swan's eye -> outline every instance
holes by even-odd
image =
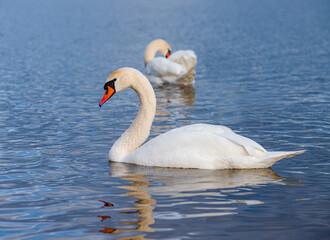
[[[117,79],[115,77],[114,79],[109,81],[106,83],[105,82],[104,89],[104,90],[108,90],[108,86],[109,86],[113,89],[115,90],[115,86],[114,83]]]

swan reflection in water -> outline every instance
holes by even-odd
[[[162,84],[164,85],[157,86],[153,86],[154,90],[156,94],[157,101],[157,105],[161,106],[162,107],[170,106],[174,106],[193,105],[195,101],[195,92],[194,85],[190,84],[188,85],[170,84]],[[186,76],[188,78],[194,78],[195,74],[195,70],[191,70]]]
[[[191,214],[186,214],[178,213],[172,216],[173,219],[184,218],[191,218],[217,216],[221,216],[233,214],[238,214],[236,204],[244,204],[251,205],[264,203],[258,200],[230,199],[229,194],[238,193],[242,199],[246,195],[254,193],[251,191],[244,191],[234,188],[253,186],[263,186],[267,184],[294,184],[300,182],[298,179],[280,177],[271,168],[263,169],[235,170],[217,170],[183,169],[148,167],[130,164],[115,163],[111,162],[110,165],[112,177],[118,177],[124,180],[128,181],[128,184],[118,187],[129,191],[123,195],[137,199],[132,208],[119,209],[122,214],[132,213],[133,208],[138,217],[137,222],[121,222],[122,225],[135,225],[136,229],[111,229],[108,233],[115,234],[131,232],[135,232],[138,234],[154,231],[151,225],[155,223],[153,212],[157,205],[157,201],[151,197],[156,196],[164,195],[171,199],[168,204],[163,203],[157,207],[171,207],[176,198],[180,198],[180,202],[174,203],[174,205],[181,205],[183,210],[185,204],[189,205],[196,204],[199,213]],[[163,219],[171,219],[171,216],[162,216],[158,210],[156,218]],[[197,196],[203,196],[200,202],[190,199]],[[128,239],[145,239],[143,234]],[[205,201],[205,197],[214,199],[210,202]],[[282,181],[289,179],[291,181]]]
[[[172,129],[174,124],[168,124],[171,123],[176,123],[179,119],[185,126],[194,123],[189,121],[190,115],[189,110],[191,110],[195,107],[193,105],[195,102],[195,89],[193,85],[162,85],[160,86],[154,86],[157,102],[157,108],[152,129],[155,133],[155,135],[158,135],[171,129]]]

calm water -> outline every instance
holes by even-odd
[[[330,239],[330,152],[329,148],[330,134],[330,1],[138,1],[30,1],[0,1],[0,238],[5,239],[271,239]],[[226,125],[243,135],[252,138],[270,150],[295,150],[306,149],[306,153],[276,163],[272,169],[254,170],[192,170],[153,168],[107,163],[107,154],[110,147],[134,119],[138,106],[137,96],[130,89],[117,95],[101,109],[97,106],[104,93],[103,86],[108,74],[120,67],[129,66],[144,71],[143,54],[148,42],[159,37],[166,39],[174,50],[193,49],[198,57],[194,87],[169,87],[157,88],[158,107],[151,137],[172,128],[199,122]],[[115,205],[107,207],[101,200]]]

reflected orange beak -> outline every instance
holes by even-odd
[[[107,86],[107,89],[102,99],[99,104],[100,108],[109,98],[110,100],[110,98],[115,92],[115,90],[109,86]]]
[[[99,232],[106,233],[111,233],[115,231],[117,229],[107,228],[109,227],[104,227],[104,229],[99,231]]]
[[[109,216],[97,216],[101,218],[101,222],[102,222],[107,219],[112,218]]]
[[[111,207],[115,206],[111,203],[104,201],[100,200],[98,201],[104,203],[104,206],[101,208],[106,207]]]

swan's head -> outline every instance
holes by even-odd
[[[158,39],[154,41],[158,46],[158,51],[167,58],[170,56],[171,52],[171,48],[169,44],[165,41],[161,39]]]
[[[137,70],[132,68],[120,68],[109,75],[104,86],[105,93],[100,103],[99,104],[100,107],[108,100],[117,92],[119,92],[127,88],[133,88],[134,83],[136,82],[135,78],[143,76],[143,74]]]
[[[156,39],[149,43],[145,51],[145,65],[147,65],[147,63],[153,59],[156,53],[156,52],[160,52],[161,54],[167,58],[170,56],[171,52],[171,48],[169,44],[165,41],[161,39]]]

